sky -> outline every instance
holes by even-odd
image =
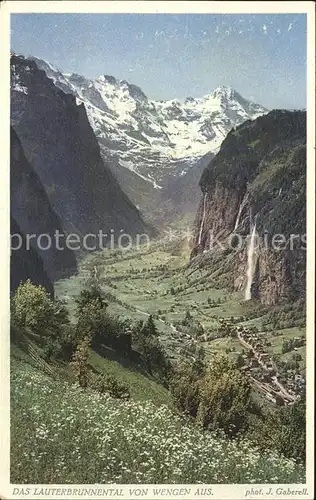
[[[150,99],[161,100],[190,97],[200,97],[209,93],[215,88],[222,85],[231,86],[246,98],[270,108],[300,109],[306,107],[306,15],[301,14],[106,14],[11,14],[11,49],[26,56],[31,55],[44,59],[65,72],[74,72],[89,78],[95,78],[102,74],[112,75],[138,85]]]

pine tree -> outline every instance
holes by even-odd
[[[203,346],[202,346],[197,350],[197,355],[192,365],[192,371],[197,377],[201,377],[204,376],[206,367],[205,358],[205,350]]]
[[[186,311],[184,322],[185,320],[185,324],[189,324],[191,322],[192,318],[191,314],[189,310]]]
[[[157,328],[153,319],[153,317],[151,314],[148,318],[148,319],[144,325],[141,332],[143,336],[157,336],[158,332],[157,333]]]
[[[88,381],[88,366],[89,350],[91,343],[91,337],[87,335],[78,345],[71,362],[71,366],[75,376],[78,382],[81,387],[87,387]]]
[[[79,296],[75,301],[77,305],[77,310],[78,314],[81,314],[85,306],[91,302],[98,302],[101,308],[102,307],[107,307],[107,304],[105,300],[101,289],[98,285],[94,284],[88,289],[86,289],[82,290]]]

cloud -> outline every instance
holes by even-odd
[[[137,32],[136,39],[138,40],[142,40],[144,37],[144,33],[142,32],[138,33]]]
[[[267,34],[268,30],[267,31],[267,26],[264,24],[263,23],[262,30],[264,34]]]
[[[154,35],[156,39],[157,38],[161,36],[164,36],[165,34],[166,33],[162,30],[163,31],[156,30]]]
[[[291,22],[288,27],[288,32],[292,30],[293,25]]]

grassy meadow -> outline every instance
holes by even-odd
[[[83,390],[79,387],[62,380],[49,377],[24,362],[15,360],[12,364],[11,425],[11,483],[114,483],[119,484],[134,483],[185,483],[299,483],[304,481],[304,470],[293,461],[271,452],[264,454],[246,440],[232,441],[220,435],[200,430],[165,403],[138,398],[135,381],[131,382],[134,387],[136,399],[124,402],[90,391]],[[28,431],[24,432],[26,420],[28,424]]]

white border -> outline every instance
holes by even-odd
[[[43,12],[48,13],[174,13],[270,13],[307,13],[307,37],[308,48],[307,55],[308,66],[307,77],[307,164],[307,207],[308,211],[307,222],[308,245],[307,250],[307,352],[306,364],[307,370],[307,430],[308,434],[307,445],[307,494],[277,495],[277,487],[288,489],[289,485],[212,485],[213,496],[208,498],[217,499],[237,500],[245,498],[246,490],[253,489],[253,491],[263,489],[263,495],[247,495],[249,499],[263,498],[271,486],[272,492],[269,498],[296,499],[313,499],[314,457],[314,351],[315,347],[314,336],[314,326],[315,310],[314,305],[315,281],[315,143],[315,15],[313,2],[276,2],[176,1],[106,1],[9,1],[0,3],[1,51],[1,110],[0,131],[2,165],[0,171],[2,190],[0,201],[0,222],[4,237],[1,242],[0,277],[0,325],[2,337],[1,341],[0,364],[1,387],[0,394],[1,409],[0,414],[0,447],[2,460],[0,462],[0,494],[3,499],[20,498],[13,495],[13,487],[9,482],[9,318],[9,140],[9,17],[11,13]],[[148,488],[148,494],[144,496],[131,496],[129,490],[134,485],[118,485],[117,488],[123,491],[123,496],[114,498],[126,499],[139,498],[151,500],[155,498],[168,498],[155,496],[152,491],[159,485],[140,485]],[[34,489],[42,486],[50,489],[95,487],[95,485],[29,485],[30,493],[22,498],[34,498]],[[183,488],[190,489],[191,493],[187,496],[179,495],[167,496],[174,499],[190,500],[194,498],[207,498],[203,496],[193,496],[198,485],[176,485],[178,489]],[[91,496],[59,496],[56,494],[35,496],[40,499],[61,498],[91,498]],[[303,485],[290,485],[290,489],[302,491]],[[160,485],[164,488],[175,488],[175,485]],[[95,498],[111,498],[104,495]],[[26,484],[19,487],[26,488]]]

